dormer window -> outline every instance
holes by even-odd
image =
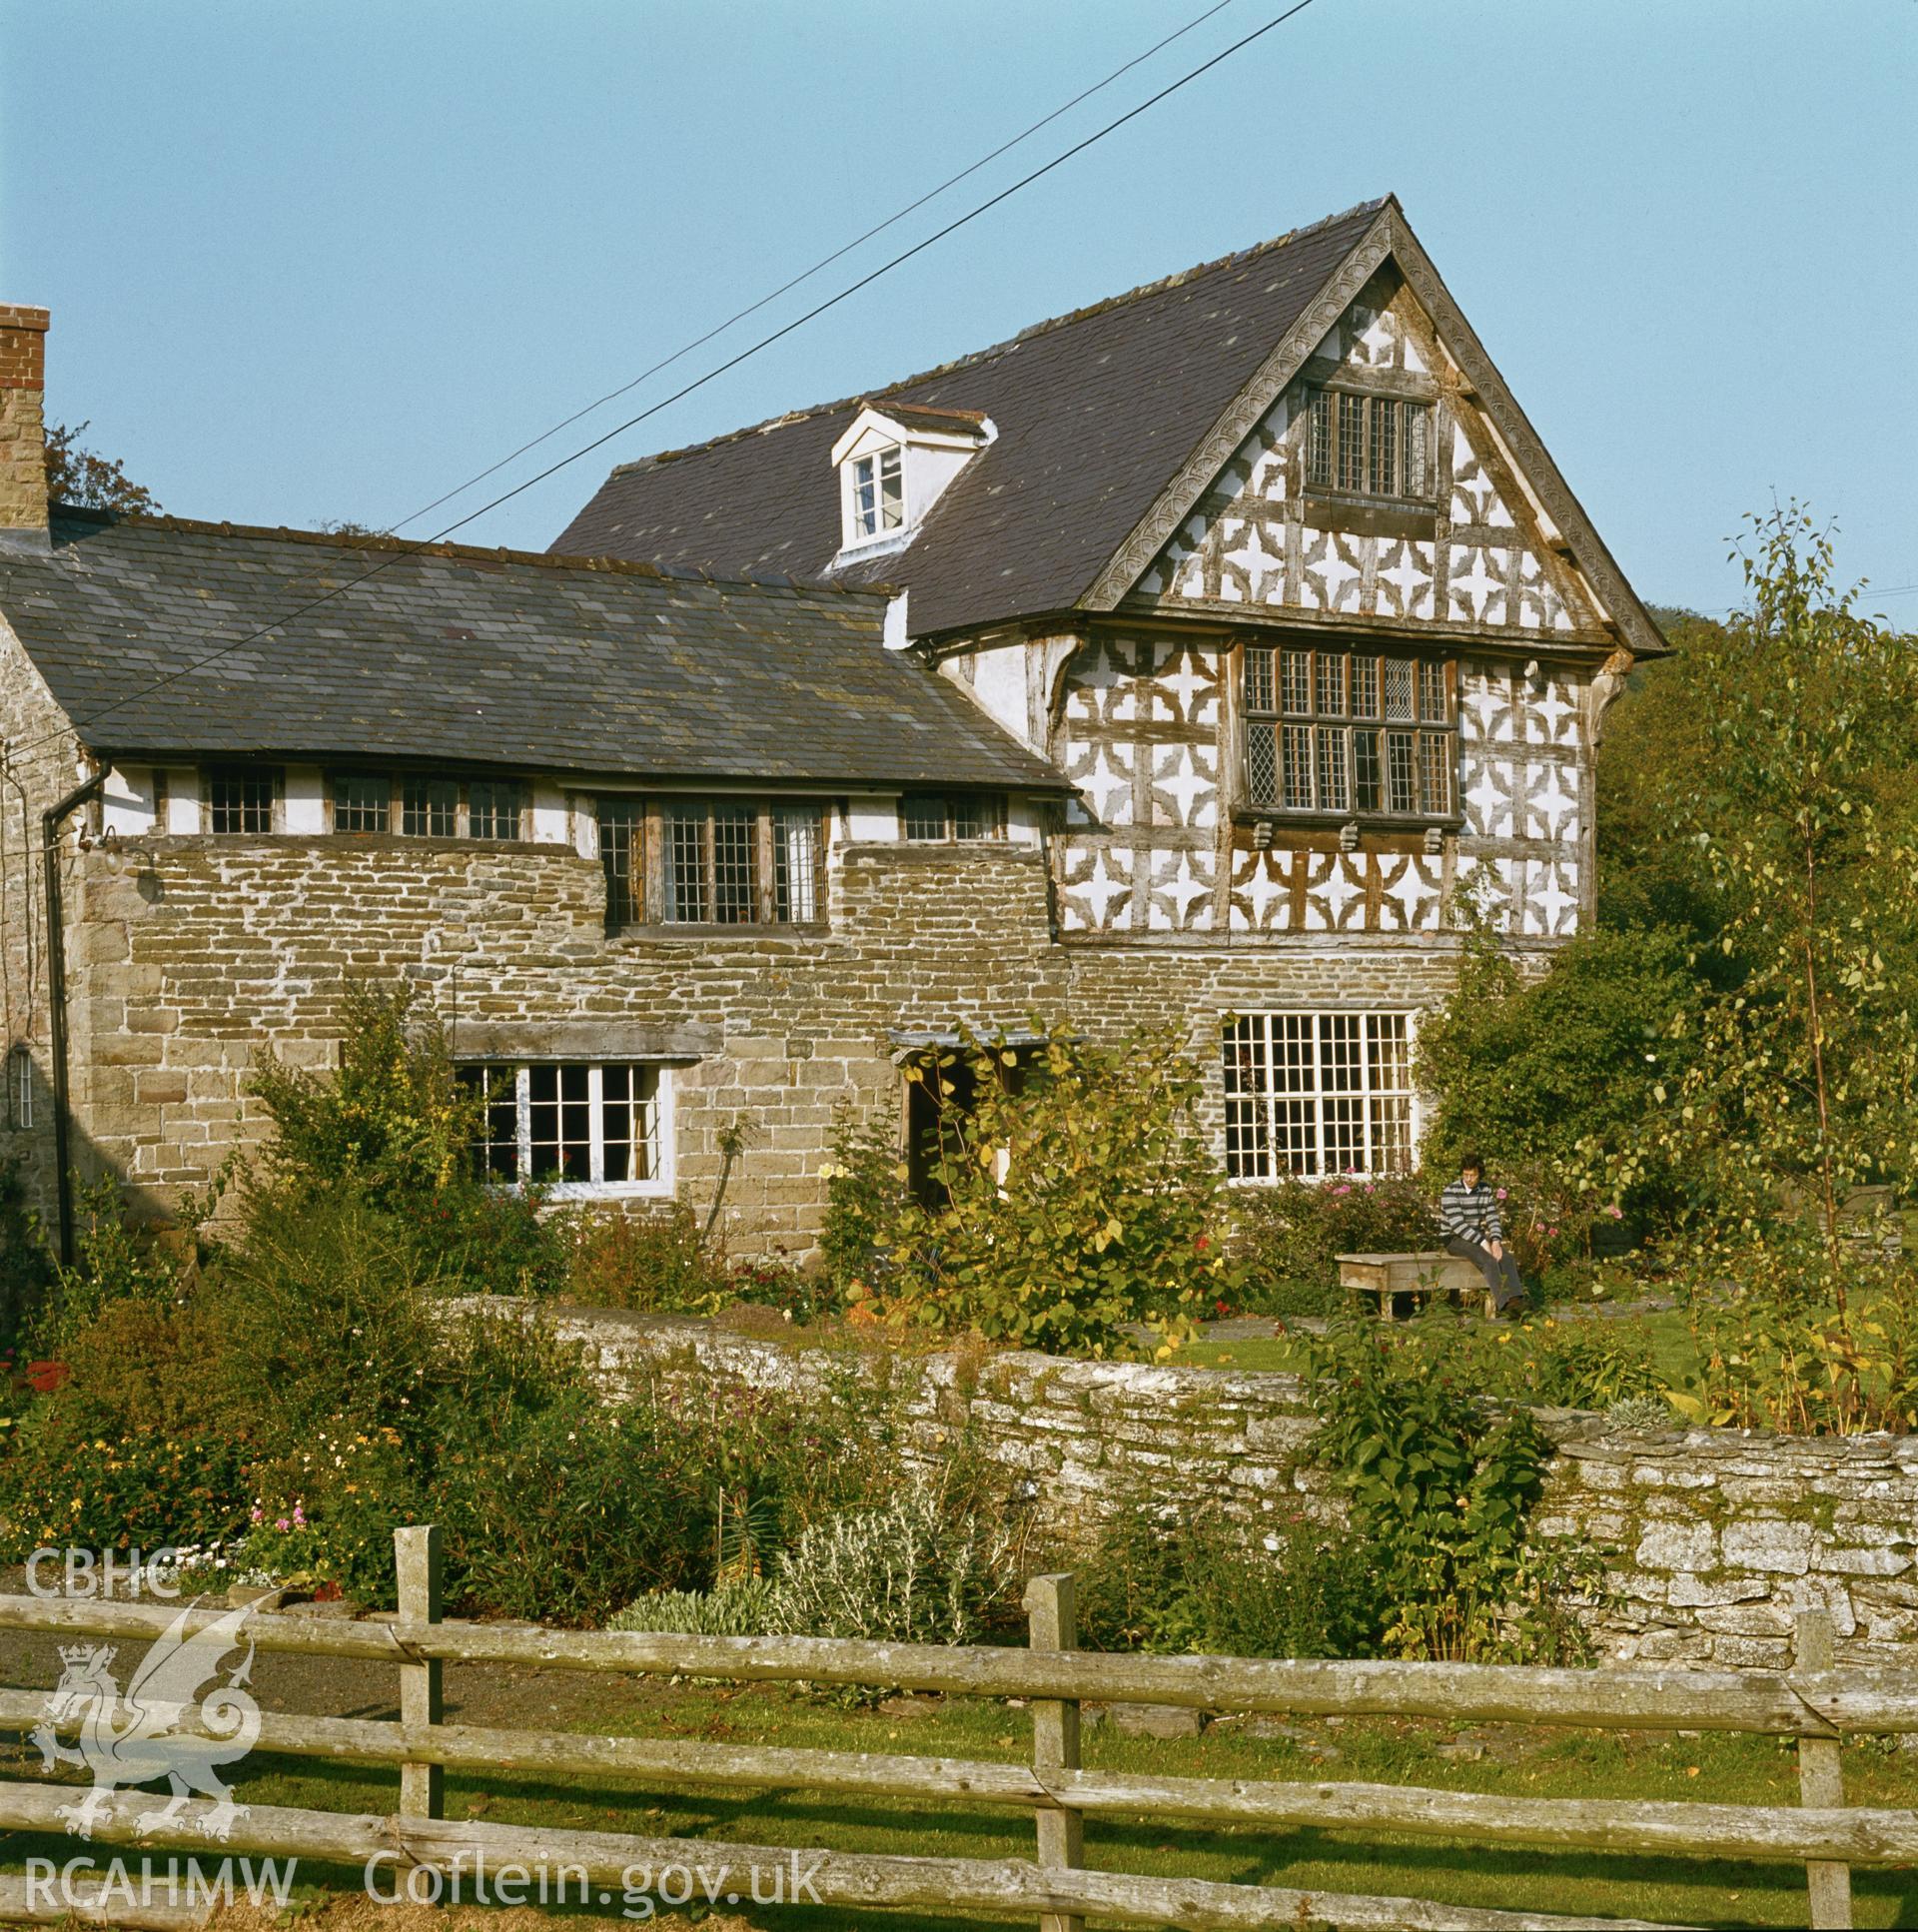
[[[831,450],[841,494],[842,530],[838,560],[861,560],[906,549],[935,503],[968,463],[995,440],[997,433],[990,421],[977,411],[890,402],[863,404]]]
[[[902,452],[897,445],[854,460],[852,467],[853,539],[871,539],[902,526],[905,520]]]

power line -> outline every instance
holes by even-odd
[[[1296,0],[1293,5],[1067,149],[808,310],[600,436],[425,538],[405,543],[364,572],[198,658],[74,721],[76,730],[86,730],[119,708],[148,696],[342,596],[403,559],[421,553],[723,375],[845,301],[1080,155],[1307,9],[1315,0]]]
[[[632,390],[801,285],[989,165],[1233,4],[1235,0],[1216,0],[1212,6],[1034,123],[748,306],[741,309],[621,385],[579,409],[461,483],[386,528],[390,535],[459,495],[609,403]]]

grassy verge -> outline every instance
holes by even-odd
[[[1683,1310],[1661,1310],[1624,1318],[1594,1318],[1575,1311],[1554,1308],[1520,1323],[1497,1328],[1504,1345],[1522,1349],[1545,1324],[1597,1319],[1629,1320],[1638,1334],[1650,1341],[1655,1368],[1668,1383],[1679,1384],[1697,1362]],[[1306,1367],[1304,1344],[1311,1338],[1289,1333],[1224,1340],[1201,1336],[1171,1359],[1176,1366],[1299,1373]],[[1460,1317],[1474,1326],[1485,1326],[1475,1317]]]
[[[1507,1910],[1646,1917],[1710,1926],[1804,1925],[1807,1904],[1801,1867],[1479,1846],[1439,1839],[1122,1818],[1093,1820],[1087,1832],[1090,1865],[1149,1874],[1413,1897]],[[1161,1741],[1090,1731],[1086,1761],[1107,1768],[1226,1778],[1378,1780],[1529,1796],[1693,1799],[1789,1806],[1797,1803],[1795,1754],[1776,1740],[1718,1736],[1603,1735],[1503,1726],[1471,1731],[1388,1720],[1298,1721],[1285,1737],[1260,1737],[1228,1719],[1197,1739]],[[1024,1814],[957,1803],[911,1806],[841,1800],[819,1792],[702,1794],[503,1774],[449,1776],[448,1813],[494,1822],[893,1853],[993,1858],[1031,1855],[1031,1827]],[[944,1700],[909,1718],[843,1708],[781,1687],[653,1686],[607,1689],[595,1729],[729,1741],[1020,1761],[1031,1748],[1025,1712],[971,1700]],[[395,1807],[396,1776],[344,1765],[255,1758],[238,1791],[250,1803],[374,1812]],[[1918,1806],[1918,1756],[1861,1743],[1845,1750],[1847,1798],[1858,1805]],[[744,1914],[766,1932],[877,1932],[885,1926],[961,1932],[958,1917],[785,1909]],[[1854,1873],[1859,1926],[1918,1926],[1918,1875],[1903,1870]],[[355,1873],[302,1870],[303,1890],[357,1888]],[[73,1841],[15,1842],[10,1857],[72,1855]],[[492,1921],[463,1912],[441,1922],[452,1932]]]

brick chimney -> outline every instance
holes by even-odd
[[[0,543],[12,547],[45,547],[49,540],[48,504],[43,404],[46,335],[50,318],[46,309],[0,304]]]

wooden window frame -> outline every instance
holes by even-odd
[[[531,1059],[462,1062],[455,1070],[462,1085],[480,1092],[482,1109],[481,1133],[472,1150],[480,1180],[514,1191],[532,1185],[556,1200],[668,1197],[673,1189],[673,1069],[654,1061],[558,1061]],[[535,1104],[558,1108],[554,1145],[567,1146],[565,1109],[584,1109],[584,1138],[570,1141],[585,1152],[585,1175],[544,1174],[532,1168]],[[629,1137],[621,1144],[644,1157],[645,1175],[616,1180],[605,1179],[608,1111],[622,1106],[630,1110]],[[554,1099],[534,1102],[534,1075],[553,1074]],[[626,1078],[627,1098],[606,1093],[608,1072]],[[583,1098],[567,1098],[564,1088],[570,1075],[582,1076]],[[509,1121],[510,1138],[494,1130]]]
[[[1003,793],[959,793],[935,790],[912,790],[901,794],[899,810],[902,841],[917,844],[984,842],[1002,840],[1007,836],[1007,798]],[[923,810],[916,815],[912,809],[915,800],[923,807],[937,803],[940,832],[914,831],[915,815],[920,823],[931,822],[932,813]],[[961,824],[970,820],[983,824],[984,830],[959,830]]]
[[[1433,401],[1327,383],[1307,390],[1304,482],[1308,491],[1356,501],[1431,506],[1437,503],[1437,418]],[[1424,475],[1414,477],[1415,462]]]
[[[202,779],[202,826],[209,834],[224,837],[268,837],[282,828],[284,810],[284,769],[278,765],[250,765],[242,763],[220,763],[204,767]],[[215,822],[217,814],[222,808],[216,804],[215,790],[218,785],[236,783],[249,784],[263,781],[266,791],[266,822],[264,826],[219,827]],[[244,799],[239,809],[244,813],[249,807]]]
[[[1386,1009],[1283,1009],[1238,1015],[1222,1031],[1222,1064],[1225,1098],[1224,1163],[1230,1185],[1276,1185],[1290,1178],[1336,1184],[1349,1177],[1373,1178],[1412,1171],[1423,1126],[1414,1074],[1419,1016],[1410,1010]]]
[[[904,452],[902,445],[889,444],[851,460],[849,481],[851,493],[850,516],[852,542],[874,541],[906,526]],[[888,518],[887,484],[889,468],[897,486],[893,514]],[[869,523],[862,502],[862,489],[870,487],[872,494]]]
[[[394,831],[397,817],[398,789],[391,774],[351,768],[343,768],[327,773],[327,799],[330,829],[340,835],[358,838],[387,835]],[[342,787],[357,784],[367,785],[384,799],[383,812],[384,822],[371,826],[349,825],[341,823],[343,812],[357,812],[370,807],[343,804]]]
[[[1454,826],[1462,821],[1458,801],[1457,658],[1345,644],[1241,644],[1239,809],[1253,816],[1323,823],[1357,822],[1406,827]],[[1410,703],[1395,707],[1393,690],[1401,667],[1410,673]],[[1410,804],[1395,803],[1395,773],[1410,771]],[[1325,659],[1342,660],[1330,675]]]
[[[652,934],[822,930],[826,924],[827,813],[824,800],[717,794],[653,795],[609,793],[594,801],[601,863],[607,877],[607,931],[643,930]],[[749,813],[751,818],[749,903],[745,916],[719,917],[719,814]],[[678,916],[675,911],[675,818],[696,827],[697,838],[686,845],[696,856],[700,889],[697,917]],[[606,836],[613,825],[620,829],[618,840]]]

